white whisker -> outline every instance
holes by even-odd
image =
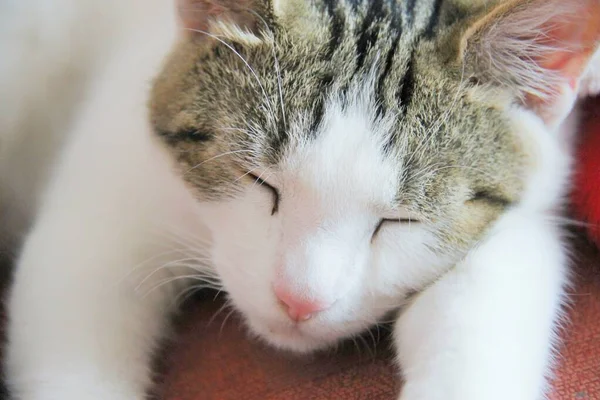
[[[209,158],[199,163],[187,170],[184,174],[185,175],[196,169],[209,162],[219,158],[222,157],[229,155],[237,154],[250,152],[250,150],[234,150],[236,151],[232,151],[221,153],[215,156]]]
[[[227,321],[230,317],[236,311],[235,308],[232,307],[230,311],[225,317],[223,320],[219,331],[219,335],[222,335],[222,332],[225,325]]]
[[[207,326],[210,326],[221,312],[222,312],[229,307],[233,306],[232,305],[230,302],[229,298],[215,313],[209,320],[207,323]]]
[[[193,269],[199,273],[203,273],[204,271],[203,269],[199,268],[205,260],[194,258],[185,258],[171,261],[156,268],[152,271],[143,279],[139,282],[135,289],[136,291],[140,289],[140,287],[159,272],[166,269],[170,269],[180,267],[185,267]],[[183,263],[186,261],[196,261],[200,263],[195,264]]]
[[[175,306],[179,306],[184,303],[191,297],[199,291],[205,289],[209,289],[211,288],[201,284],[199,285],[192,285],[186,288],[178,295],[174,298],[173,303]]]
[[[213,281],[209,279],[201,277],[200,275],[194,274],[188,275],[179,275],[169,278],[163,280],[159,282],[154,286],[152,287],[142,295],[142,299],[146,297],[153,292],[162,287],[171,283],[182,280],[183,281],[187,280],[200,281],[206,284],[205,287],[210,288],[219,289],[221,286],[216,286],[217,284]]]

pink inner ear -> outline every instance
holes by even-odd
[[[208,30],[208,21],[216,19],[225,14],[227,10],[224,5],[217,1],[211,0],[177,0],[177,5],[182,26],[187,29],[196,30]]]
[[[561,49],[538,61],[539,65],[545,69],[559,72],[567,81],[574,88],[585,69],[588,61],[592,57],[600,42],[600,0],[585,0],[584,5],[574,14],[570,15],[565,19],[554,19],[547,22],[553,26],[547,30],[547,36],[544,41],[551,46],[555,46]]]
[[[186,29],[193,30],[208,31],[210,22],[217,20],[228,20],[245,27],[251,27],[254,21],[251,11],[255,0],[176,0],[182,27]]]

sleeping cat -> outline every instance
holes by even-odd
[[[600,0],[520,0],[494,3],[459,0],[178,0],[79,1],[75,0],[6,1],[0,6],[2,106],[0,110],[2,201],[12,231],[31,224],[19,257],[8,305],[7,378],[15,400],[139,400],[145,398],[151,380],[150,359],[157,342],[168,333],[168,316],[189,291],[209,286],[226,292],[232,306],[242,314],[252,335],[278,348],[304,352],[319,350],[361,332],[397,311],[394,338],[404,384],[400,400],[535,400],[543,398],[568,277],[567,258],[560,225],[562,200],[567,188],[577,92],[600,39]]]

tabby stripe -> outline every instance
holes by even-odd
[[[272,155],[271,156],[276,159],[282,156],[284,147],[285,147],[289,140],[289,136],[286,131],[278,130],[276,134],[271,136],[268,140],[268,144],[267,146]]]
[[[401,17],[402,19],[401,14],[402,11],[399,2],[395,0],[391,0],[390,8],[392,20],[392,24],[393,28],[400,28],[401,22],[402,24]]]
[[[357,72],[362,69],[368,52],[378,38],[379,28],[375,23],[378,17],[382,12],[383,4],[383,0],[372,0],[369,7],[366,15],[362,23],[360,30],[361,33],[356,43],[357,61],[355,71]]]
[[[410,27],[414,24],[415,6],[416,0],[406,0],[405,3],[405,14],[406,18],[405,18],[404,22],[406,22],[406,27]]]
[[[394,57],[396,53],[402,34],[402,30],[400,26],[394,30],[395,34],[391,45],[386,57],[383,71],[378,80],[376,96],[379,104],[380,112],[385,114],[385,105],[384,90],[385,82],[391,70],[393,63]]]
[[[330,32],[331,36],[327,53],[327,58],[330,59],[341,44],[344,36],[345,26],[345,17],[343,12],[339,8],[339,0],[326,0],[325,3],[331,20],[330,27]]]
[[[192,128],[193,129],[186,129],[175,132],[175,133],[159,130],[156,133],[170,144],[173,145],[179,142],[185,141],[188,142],[206,142],[212,139],[212,134],[205,132]]]
[[[413,95],[415,86],[414,65],[414,55],[411,55],[411,58],[409,59],[406,71],[401,81],[400,86],[400,93],[398,97],[398,101],[402,111],[406,113],[407,109],[410,105],[412,100]]]
[[[429,39],[433,38],[437,27],[439,23],[440,19],[441,7],[444,0],[435,0],[431,16],[424,32],[424,36]]]
[[[325,102],[329,95],[329,92],[334,80],[334,76],[331,74],[326,74],[320,78],[319,86],[319,95],[314,104],[313,112],[311,113],[313,116],[313,120],[311,124],[310,132],[315,133],[318,129],[323,119],[325,110]]]
[[[363,4],[364,0],[346,0],[344,3],[346,3],[347,6],[349,4],[353,13],[356,13],[358,10],[360,5]]]

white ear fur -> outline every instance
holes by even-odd
[[[261,44],[261,39],[250,31],[241,27],[234,23],[220,20],[210,23],[208,29],[210,33],[217,36],[222,39],[233,41],[237,43],[244,44],[250,46]]]
[[[580,84],[589,62],[600,43],[600,0],[512,0],[501,4],[479,19],[465,32],[460,45],[461,60],[485,80],[512,90],[529,107],[534,110],[550,125],[557,125],[567,116],[574,104]]]

